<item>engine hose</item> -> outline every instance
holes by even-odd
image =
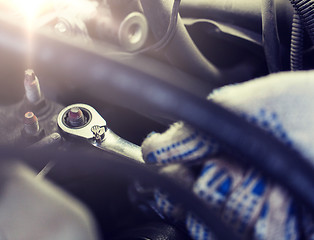
[[[268,67],[270,73],[278,72],[282,69],[280,49],[280,43],[278,33],[274,2],[273,0],[262,0],[261,10],[262,20],[263,44],[266,60]]]
[[[303,44],[304,32],[303,28],[302,23],[298,14],[294,12],[292,27],[291,39],[290,58],[290,65],[291,71],[295,71],[302,70],[303,68]]]
[[[0,166],[7,166],[7,159],[23,159],[26,164],[35,169],[41,169],[42,165],[38,159],[47,159],[48,157],[52,159],[57,159],[58,163],[51,172],[47,176],[51,181],[69,191],[76,196],[81,195],[77,192],[72,192],[68,187],[72,185],[74,181],[77,186],[84,186],[86,179],[94,179],[92,189],[98,189],[97,194],[97,199],[100,199],[98,207],[102,209],[93,215],[99,218],[99,212],[104,213],[103,209],[106,209],[106,204],[108,204],[108,195],[117,195],[116,191],[110,192],[112,190],[104,187],[104,183],[110,179],[121,182],[131,182],[136,181],[145,182],[145,185],[150,188],[160,188],[176,201],[181,203],[186,210],[195,214],[207,224],[211,228],[217,239],[228,239],[239,240],[240,238],[234,234],[230,227],[225,224],[209,206],[199,198],[191,191],[169,177],[159,173],[159,169],[148,165],[136,163],[125,157],[103,152],[88,152],[69,147],[66,151],[62,151],[52,148],[45,148],[34,151],[26,151],[18,148],[0,147]],[[104,236],[100,239],[113,239],[110,233],[108,237],[104,232]],[[105,222],[99,221],[100,226],[105,228],[108,232],[108,225],[101,225]],[[0,187],[5,187],[5,183],[2,180]],[[83,194],[90,193],[94,191],[90,189]],[[100,220],[105,217],[107,220],[108,216],[102,216]],[[105,206],[100,205],[106,202]],[[161,240],[166,238],[157,238]],[[1,173],[6,175],[6,172]]]
[[[300,17],[301,21],[302,21],[306,31],[307,31],[311,40],[312,44],[314,44],[314,23],[313,19],[314,15],[314,1],[312,0],[290,0],[291,3],[296,11]]]
[[[186,0],[182,0],[180,9],[180,13],[183,18],[207,19],[219,22],[226,23],[260,33],[262,24],[261,23],[261,1],[250,1],[249,5],[247,0]]]
[[[221,72],[203,56],[192,40],[185,27],[179,14],[177,20],[175,34],[164,49],[166,57],[170,63],[199,78],[209,81],[214,85],[218,86],[223,85],[220,80],[222,79]],[[172,15],[173,1],[155,0],[141,0],[142,6],[150,27],[157,41],[163,38],[169,26],[169,21]]]
[[[164,49],[169,43],[173,38],[176,31],[177,22],[178,18],[179,8],[181,0],[175,0],[174,2],[170,20],[167,30],[163,37],[161,39],[151,46],[148,47],[140,50],[134,53],[142,53],[147,51],[152,50],[158,51]]]

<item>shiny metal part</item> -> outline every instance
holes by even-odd
[[[75,108],[71,108],[67,115],[67,122],[70,126],[75,127],[79,127],[84,125],[84,115],[81,109],[77,107],[73,107]]]
[[[27,98],[29,102],[34,104],[40,101],[42,96],[40,86],[39,81],[37,77],[32,69],[29,69],[25,71],[24,83],[25,91],[26,98]]]
[[[57,22],[54,26],[54,30],[57,34],[61,34],[64,37],[72,38],[75,37],[79,37],[82,41],[86,42],[91,41],[91,40],[89,36],[87,28],[83,20],[80,19],[76,17],[72,17],[68,15],[60,15]]]
[[[96,147],[102,150],[120,155],[125,156],[134,160],[144,163],[142,156],[141,148],[138,146],[122,138],[117,135],[106,126],[106,122],[95,109],[88,105],[84,104],[75,104],[69,106],[65,108],[59,113],[58,118],[58,124],[61,130],[69,135],[79,137],[87,140],[91,144]],[[67,119],[69,112],[74,108],[78,108],[84,113],[85,117],[84,124],[79,127],[74,127],[67,124]]]
[[[142,48],[145,44],[147,40],[148,36],[149,29],[148,24],[146,18],[142,13],[136,12],[132,12],[124,19],[120,25],[118,33],[118,36],[120,44],[125,50],[132,52],[132,51],[136,51]]]
[[[98,126],[94,126],[91,128],[91,132],[92,131],[94,135],[94,139],[98,142],[102,141],[105,137],[106,128],[105,127],[101,127],[97,125]]]
[[[103,141],[98,141],[94,140],[90,141],[92,145],[100,149],[118,154],[122,155],[135,160],[139,162],[144,163],[142,156],[141,148],[139,146],[132,143],[122,138],[109,129],[107,129],[105,137]]]
[[[26,133],[26,134],[31,135],[36,135],[39,131],[40,130],[39,125],[38,119],[33,112],[26,112],[24,116],[24,129]]]
[[[42,179],[53,169],[56,164],[56,162],[55,161],[51,161],[49,162],[48,162],[46,166],[37,174],[36,178],[41,179]]]
[[[94,138],[94,134],[91,130],[92,127],[97,125],[100,126],[106,126],[106,122],[95,109],[85,104],[74,104],[65,108],[59,113],[58,118],[58,125],[62,131],[71,135],[79,137],[86,139],[92,139]],[[85,122],[82,126],[78,127],[74,127],[67,124],[67,118],[69,111],[74,108],[79,108],[83,113],[87,115],[85,121]]]

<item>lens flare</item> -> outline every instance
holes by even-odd
[[[96,9],[98,3],[96,1],[84,0],[0,0],[0,5],[8,16],[8,17],[12,18],[25,29],[25,35],[28,46],[27,47],[27,68],[32,68],[33,62],[33,54],[36,44],[35,33],[34,35],[35,30],[43,26],[52,19],[64,15],[81,19],[85,19],[90,17]]]
[[[24,17],[29,21],[31,21],[35,19],[38,14],[46,10],[51,7],[51,3],[54,1],[48,0],[26,0],[28,1],[22,0],[12,0],[8,1],[4,0],[0,0],[0,3],[7,6],[13,10],[17,13]]]

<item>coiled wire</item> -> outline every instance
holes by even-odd
[[[311,40],[312,44],[314,44],[314,22],[313,18],[314,14],[314,1],[312,0],[290,0],[291,3],[296,11],[300,17],[300,18],[303,23],[305,28],[308,33]]]
[[[304,31],[300,17],[297,12],[295,12],[293,18],[292,28],[291,37],[290,58],[290,67],[291,71],[295,71],[302,70],[303,68],[303,49]]]

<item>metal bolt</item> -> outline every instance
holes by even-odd
[[[24,83],[25,91],[26,96],[29,102],[34,103],[38,102],[41,98],[41,92],[39,82],[37,77],[32,69],[29,69],[25,71]]]
[[[65,24],[64,22],[58,22],[54,27],[57,32],[64,34],[68,32],[68,28]]]
[[[70,126],[75,127],[79,127],[83,125],[84,123],[84,115],[81,109],[77,107],[73,107],[75,108],[71,108],[68,114],[68,116],[67,121]]]
[[[27,134],[32,135],[36,135],[39,131],[39,123],[37,118],[33,112],[26,112],[24,116],[24,129]]]

